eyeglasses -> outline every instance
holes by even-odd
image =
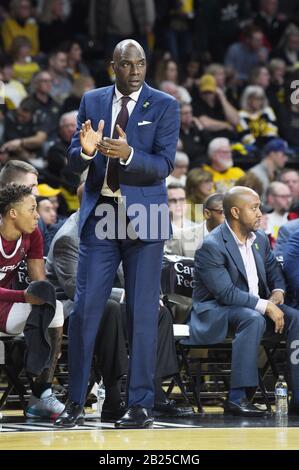
[[[215,212],[219,214],[219,215],[223,215],[224,214],[224,210],[222,209],[206,208],[207,210]]]
[[[292,195],[284,195],[274,194],[271,196],[287,199],[291,199],[292,197]]]
[[[177,203],[181,203],[185,202],[186,198],[171,198],[167,201],[170,203],[176,204]]]

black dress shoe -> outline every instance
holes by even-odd
[[[194,410],[190,407],[183,407],[181,408],[176,406],[176,402],[173,400],[166,400],[165,402],[161,402],[155,403],[155,405],[153,409],[153,412],[154,416],[177,417],[184,417],[193,416],[194,414]]]
[[[129,407],[127,411],[120,420],[116,421],[115,426],[117,428],[129,429],[132,428],[152,428],[154,420],[152,415],[152,411],[150,409],[144,408],[140,405],[135,406]]]
[[[54,426],[61,427],[71,428],[78,424],[82,425],[83,423],[84,425],[84,417],[85,415],[83,406],[71,401],[69,402],[68,402],[65,409],[54,422]]]
[[[120,419],[125,414],[126,410],[126,405],[124,401],[115,404],[114,406],[106,402],[106,400],[105,400],[102,407],[101,416],[101,421],[104,422],[114,422]]]
[[[238,416],[247,417],[260,417],[264,416],[268,413],[267,412],[263,410],[261,410],[254,405],[250,403],[247,399],[243,399],[240,403],[237,403],[227,400],[224,405],[224,413],[227,414]]]

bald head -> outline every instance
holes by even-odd
[[[114,50],[113,55],[113,61],[117,60],[125,52],[127,48],[131,48],[129,47],[135,48],[140,51],[140,52],[144,57],[145,59],[145,54],[144,50],[140,44],[136,41],[132,39],[125,39],[117,44]]]
[[[250,188],[239,186],[237,186],[230,189],[224,196],[223,205],[225,216],[227,220],[231,219],[233,217],[232,213],[232,209],[235,208],[241,209],[253,199],[259,199],[258,195],[255,191]]]
[[[122,94],[127,96],[134,92],[137,92],[142,86],[144,82],[146,71],[146,59],[144,50],[137,41],[130,39],[126,39],[117,44],[114,51],[112,65],[116,78],[116,85],[118,89]]]

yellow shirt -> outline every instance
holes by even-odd
[[[14,19],[9,17],[3,22],[2,29],[2,35],[4,47],[6,53],[10,53],[12,42],[15,37],[21,36],[25,36],[31,41],[32,47],[31,51],[31,55],[37,55],[39,52],[38,26],[33,18],[28,19],[24,26],[22,26]]]
[[[34,74],[38,72],[40,69],[38,63],[34,62],[29,62],[25,64],[14,63],[13,66],[13,78],[19,81],[25,85],[25,87],[29,85]]]
[[[203,170],[210,172],[213,176],[214,188],[215,191],[224,193],[234,186],[236,180],[245,175],[244,171],[238,167],[232,167],[225,171],[221,172],[214,170],[211,166],[207,165],[203,165]]]

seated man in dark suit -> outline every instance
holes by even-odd
[[[195,254],[195,283],[190,321],[190,335],[189,344],[215,344],[223,341],[229,331],[233,333],[231,379],[231,387],[228,400],[225,405],[225,412],[243,416],[259,416],[264,413],[246,400],[246,389],[258,386],[258,349],[264,333],[271,335],[285,333],[287,340],[287,348],[290,364],[293,397],[290,408],[299,414],[299,365],[290,359],[299,336],[299,311],[284,304],[285,281],[279,264],[271,251],[266,235],[258,229],[261,221],[260,200],[258,194],[250,188],[236,186],[227,192],[224,198],[223,204],[226,220],[205,238],[202,246]]]
[[[117,421],[124,413],[124,406],[121,400],[118,384],[120,377],[128,372],[128,358],[126,342],[126,329],[124,320],[125,312],[125,305],[119,302],[119,289],[113,288],[111,295],[106,305],[104,316],[98,334],[95,349],[96,365],[102,376],[106,395],[103,405],[101,419],[105,421]],[[58,296],[63,293],[67,300],[63,300],[65,316],[69,316],[73,309],[78,261],[79,239],[78,235],[79,211],[71,215],[56,234],[51,244],[46,263],[46,272],[48,280],[55,286]],[[174,400],[168,400],[162,388],[163,379],[178,373],[178,368],[175,345],[173,335],[173,317],[166,307],[161,304],[158,325],[157,361],[155,385],[155,403],[154,412],[167,416],[186,416],[194,413],[190,407],[180,408],[176,407]],[[83,184],[78,189],[79,201],[82,197]]]

